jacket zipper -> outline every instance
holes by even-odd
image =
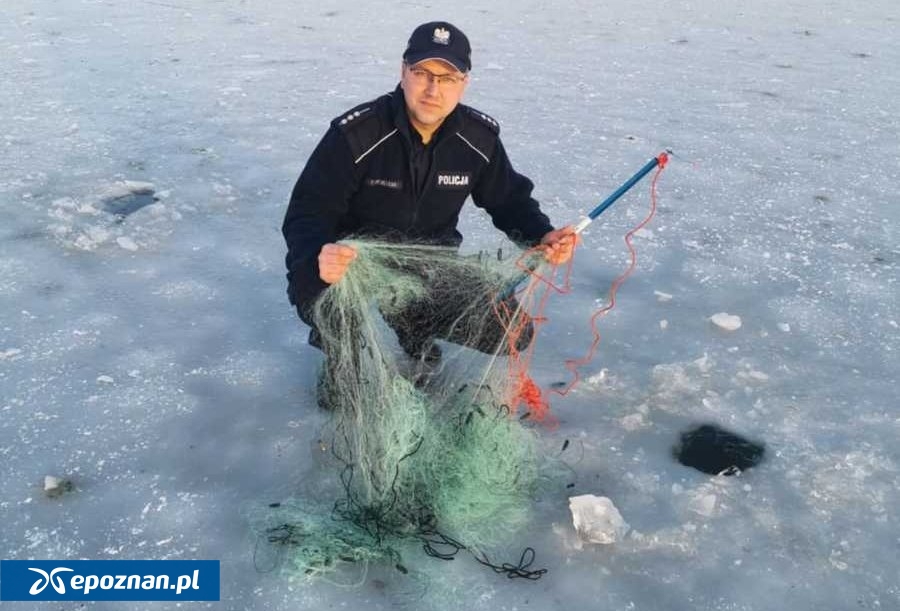
[[[409,226],[409,230],[413,230],[418,219],[420,207],[425,194],[428,190],[429,186],[432,182],[436,173],[436,165],[435,160],[438,147],[444,142],[436,142],[431,152],[431,157],[429,166],[429,171],[420,194],[415,193],[417,186],[416,181],[411,180],[414,190],[414,205],[411,221]],[[409,157],[410,175],[411,179],[413,175],[413,168],[412,155],[411,152]]]

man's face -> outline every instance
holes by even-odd
[[[443,121],[455,108],[461,99],[468,83],[467,75],[460,72],[451,64],[438,60],[427,60],[411,66],[404,63],[402,69],[401,83],[411,123],[420,132],[431,134],[440,126]]]

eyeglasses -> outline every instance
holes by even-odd
[[[442,74],[436,74],[426,69],[418,67],[410,67],[407,63],[407,69],[413,80],[416,84],[425,85],[436,82],[439,87],[450,88],[460,85],[466,80],[467,75],[458,75],[446,73]]]

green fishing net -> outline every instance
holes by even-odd
[[[343,566],[385,561],[404,572],[411,541],[437,558],[448,558],[465,549],[480,562],[501,571],[487,559],[493,550],[507,547],[529,521],[529,509],[541,475],[538,438],[530,424],[510,415],[515,390],[504,362],[509,342],[529,342],[527,314],[513,302],[498,305],[498,297],[521,272],[512,262],[485,256],[462,257],[453,249],[358,240],[349,242],[360,253],[342,280],[328,288],[316,304],[313,319],[321,335],[325,356],[317,396],[332,413],[321,447],[328,453],[340,484],[338,498],[326,499],[297,496],[253,515],[256,530],[266,545],[282,547],[285,568],[297,576],[320,576]],[[439,329],[448,342],[438,363],[429,362],[428,349],[415,336],[423,330]],[[519,567],[525,577],[532,573]]]

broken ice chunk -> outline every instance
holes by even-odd
[[[590,543],[610,544],[620,540],[626,535],[630,528],[609,498],[587,494],[569,498],[570,509],[572,513],[574,526],[581,540]]]
[[[742,326],[742,322],[739,316],[721,312],[710,317],[710,321],[715,325],[720,328],[727,331],[734,331],[738,329]]]

